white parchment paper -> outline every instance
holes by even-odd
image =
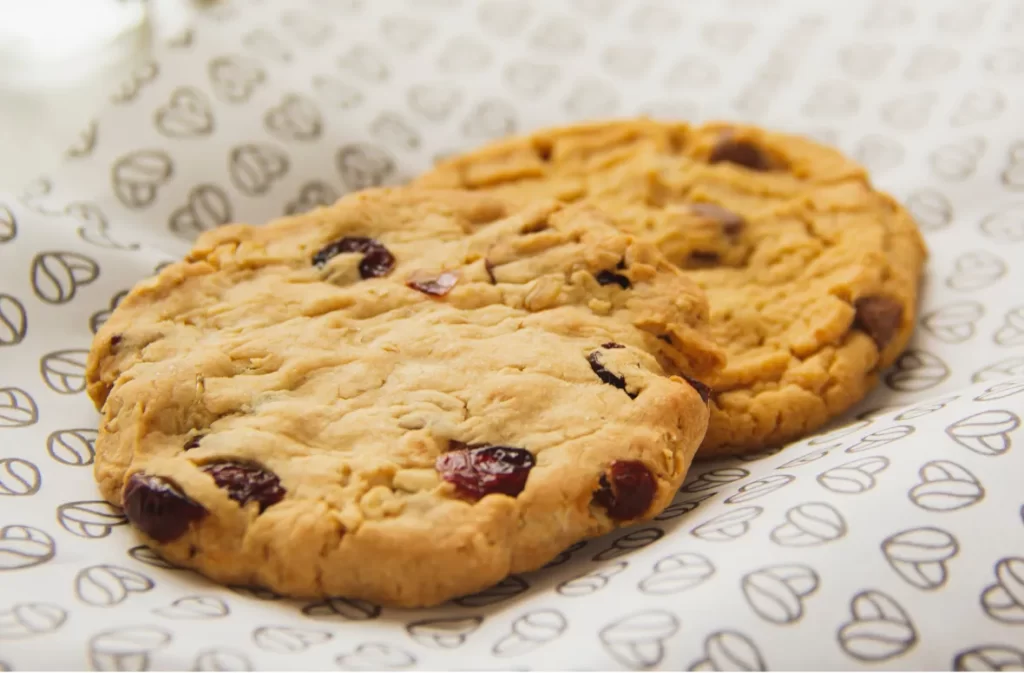
[[[108,109],[88,124],[62,164],[24,190],[0,193],[0,670],[45,668],[245,670],[250,669],[936,669],[1007,670],[1024,667],[1024,356],[1024,3],[1007,0],[888,0],[884,2],[573,0],[240,0],[223,4],[165,46],[114,93]],[[841,147],[870,167],[877,183],[909,204],[932,248],[915,342],[873,395],[828,433],[746,460],[698,464],[674,503],[657,521],[575,547],[542,572],[510,578],[492,590],[428,611],[399,611],[351,600],[292,602],[258,590],[220,587],[163,563],[137,542],[121,513],[100,500],[90,474],[97,416],[84,392],[84,359],[95,329],[132,285],[184,251],[198,232],[229,221],[262,222],[373,184],[400,183],[444,154],[539,126],[640,113],[700,120],[739,119],[807,134]]]

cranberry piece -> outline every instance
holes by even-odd
[[[586,357],[594,373],[605,383],[624,391],[631,399],[635,399],[638,394],[626,390],[626,383],[624,378],[613,373],[606,369],[602,362],[598,351],[594,351]]]
[[[868,296],[859,298],[854,302],[855,312],[855,321],[854,326],[866,332],[875,342],[879,351],[884,350],[897,331],[902,321],[903,307],[901,303],[889,297],[879,296]]]
[[[717,265],[720,260],[719,253],[712,251],[705,251],[695,250],[690,253],[688,260],[688,267],[696,267],[703,268]]]
[[[740,233],[745,224],[745,220],[741,215],[720,206],[709,203],[694,203],[689,206],[691,211],[700,216],[717,221],[721,226],[724,233],[730,237],[735,237]]]
[[[697,391],[701,398],[705,403],[709,402],[711,391],[710,387],[702,382],[692,378],[683,374],[682,377]]]
[[[459,280],[459,276],[457,273],[445,271],[437,274],[420,272],[416,274],[406,282],[407,286],[423,293],[434,296],[445,296],[453,289]]]
[[[607,342],[603,344],[602,343],[601,347],[607,349],[621,349],[625,347],[623,345],[615,342]]]
[[[772,167],[769,157],[759,146],[752,142],[744,140],[737,140],[727,135],[717,143],[711,152],[708,160],[711,164],[726,162],[738,165],[756,171],[770,171]]]
[[[109,347],[112,352],[122,341],[124,337],[120,334],[116,334],[111,336],[109,342]]]
[[[453,484],[460,493],[478,499],[490,493],[500,493],[514,497],[524,489],[530,471],[535,465],[534,456],[526,449],[503,446],[480,446],[472,447],[453,441],[452,446],[457,448],[439,456],[435,464],[435,468],[445,480]]]
[[[667,334],[660,334],[662,335],[657,335],[657,338],[662,341],[671,345],[673,343],[672,340],[671,336]]]
[[[200,468],[213,478],[217,486],[227,491],[229,497],[244,506],[251,501],[258,501],[261,514],[268,507],[277,503],[285,497],[286,491],[280,484],[279,478],[271,472],[255,464],[235,462],[218,462],[204,465]]]
[[[631,287],[631,283],[627,277],[607,270],[603,270],[596,275],[596,279],[600,285],[618,284],[622,289],[627,289]]]
[[[372,238],[352,236],[343,238],[328,244],[314,255],[312,259],[314,266],[321,267],[334,257],[344,253],[363,253],[363,258],[359,264],[360,275],[363,279],[386,276],[394,266],[395,260],[392,254],[379,242]]]
[[[497,284],[496,278],[494,274],[495,265],[488,260],[485,260],[484,265],[487,273],[490,280],[491,284]]]
[[[206,509],[185,495],[176,484],[166,478],[139,473],[135,473],[129,478],[124,490],[124,511],[129,521],[137,528],[152,539],[162,543],[171,542],[185,533],[191,522],[201,520],[207,513]]]
[[[640,461],[614,461],[606,474],[601,475],[598,490],[594,492],[593,499],[605,509],[610,517],[617,520],[628,520],[637,518],[647,511],[653,501],[656,490],[656,483],[649,469]]]
[[[189,450],[194,449],[199,447],[202,439],[206,436],[204,433],[200,433],[187,440],[183,446],[184,450]]]

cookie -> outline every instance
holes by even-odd
[[[590,207],[566,207],[555,201],[514,208],[487,194],[381,188],[351,195],[331,206],[257,227],[233,224],[203,234],[187,257],[133,288],[97,334],[87,363],[88,392],[102,413],[94,473],[105,499],[124,507],[129,520],[165,558],[224,583],[263,586],[288,596],[344,596],[400,606],[426,606],[485,588],[511,573],[538,569],[572,543],[658,514],[671,501],[707,428],[706,388],[698,381],[723,365],[723,353],[703,331],[709,308],[702,292],[650,246],[621,233]]]
[[[728,365],[707,383],[713,387],[710,427],[698,455],[745,453],[791,441],[813,431],[857,402],[877,383],[879,371],[892,364],[911,338],[926,248],[914,221],[891,197],[873,188],[863,168],[834,150],[796,136],[719,123],[697,127],[639,119],[553,129],[500,142],[445,161],[416,181],[420,186],[468,188],[520,201],[549,197],[601,206],[623,231],[653,243],[706,291],[711,307],[712,332],[728,353]]]

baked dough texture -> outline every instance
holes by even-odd
[[[797,136],[747,126],[716,123],[699,126],[639,119],[554,128],[507,140],[445,160],[413,183],[425,187],[466,188],[526,203],[548,197],[600,206],[620,230],[653,243],[706,291],[711,308],[711,332],[728,353],[728,365],[707,382],[712,388],[710,429],[699,451],[700,457],[749,452],[795,440],[815,430],[859,401],[877,383],[879,371],[892,364],[908,343],[915,323],[919,278],[927,255],[923,239],[907,211],[888,195],[873,188],[864,169],[835,150]]]
[[[702,381],[723,367],[724,353],[705,332],[709,308],[702,291],[650,245],[617,230],[594,208],[541,200],[517,206],[495,196],[458,191],[394,188],[353,193],[331,206],[262,226],[230,225],[203,234],[187,257],[133,288],[98,332],[88,360],[88,392],[102,414],[94,473],[105,499],[124,507],[131,522],[165,558],[223,583],[263,586],[288,596],[344,596],[400,606],[427,606],[488,587],[511,573],[538,569],[575,541],[656,516],[670,503],[706,430],[709,412]]]

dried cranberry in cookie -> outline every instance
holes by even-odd
[[[277,476],[264,468],[255,464],[225,461],[204,464],[200,468],[212,477],[217,486],[227,491],[229,497],[244,506],[249,502],[254,501],[258,503],[260,512],[282,500],[286,493]]]
[[[505,446],[467,446],[453,441],[454,449],[439,456],[436,462],[436,469],[445,480],[453,484],[460,493],[478,499],[490,493],[500,493],[515,497],[525,488],[529,473],[536,463],[533,455],[525,449]]]
[[[725,162],[737,165],[755,171],[768,171],[773,168],[772,161],[764,150],[752,141],[735,139],[729,134],[725,134],[714,146],[708,158],[708,162],[712,164]]]
[[[162,543],[170,542],[178,538],[187,531],[190,523],[201,519],[208,513],[202,506],[185,495],[175,483],[165,478],[136,472],[128,480],[123,493],[123,504],[125,515],[134,526],[151,538]]]
[[[881,296],[865,296],[857,299],[854,304],[855,308],[855,327],[866,332],[876,344],[880,352],[884,350],[898,331],[902,323],[903,311],[903,305],[893,298]]]
[[[587,357],[588,363],[595,374],[599,377],[602,382],[624,391],[631,399],[635,399],[639,394],[626,390],[626,382],[624,377],[615,374],[607,369],[603,363],[599,351],[593,351]]]
[[[615,461],[610,466],[606,474],[601,474],[598,490],[593,493],[594,500],[606,510],[609,517],[619,520],[628,520],[637,518],[644,514],[653,502],[657,487],[655,480],[649,469],[641,461]]]
[[[623,289],[628,289],[632,286],[629,280],[626,276],[607,270],[601,270],[596,276],[598,283],[603,286],[605,285],[616,284]]]
[[[382,277],[388,275],[395,263],[395,258],[387,248],[379,242],[372,238],[359,236],[346,236],[325,246],[316,253],[312,260],[314,266],[321,267],[334,257],[344,253],[363,253],[363,259],[358,263],[360,275],[363,279]]]

